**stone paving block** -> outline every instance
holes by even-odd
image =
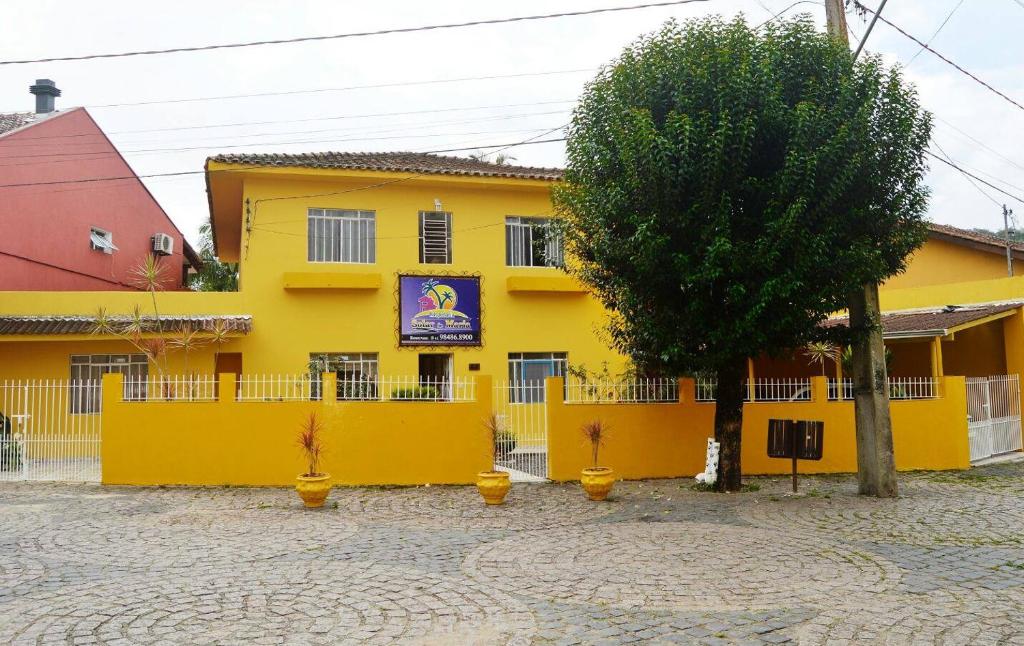
[[[693,490],[687,480],[617,483],[615,500],[599,505],[588,502],[574,485],[515,485],[509,504],[498,510],[484,507],[472,487],[335,490],[336,507],[308,514],[290,491],[270,489],[158,489],[24,483],[0,483],[0,644],[296,644],[485,643],[508,644],[684,643],[689,644],[1024,643],[1024,465],[1014,464],[947,474],[901,474],[901,499],[876,500],[859,497],[850,476],[807,477],[805,485],[815,496],[788,496],[785,478],[759,478],[760,491],[725,496]]]

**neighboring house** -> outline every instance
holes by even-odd
[[[139,289],[131,274],[148,253],[157,253],[164,268],[163,289],[184,289],[188,268],[201,266],[198,256],[85,108],[55,109],[55,100],[61,93],[50,80],[40,79],[30,89],[37,99],[35,112],[0,113],[0,244],[0,291],[95,291]]]

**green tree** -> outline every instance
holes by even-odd
[[[200,227],[200,236],[199,255],[203,263],[202,269],[191,277],[189,283],[190,288],[195,291],[238,291],[238,264],[221,262],[215,255],[212,233],[212,224],[208,221]]]
[[[628,47],[586,87],[568,131],[566,180],[553,192],[557,210],[562,214],[570,260],[567,269],[588,285],[612,313],[609,331],[613,344],[641,366],[718,376],[715,435],[721,445],[718,487],[736,491],[741,485],[740,438],[747,357],[785,352],[823,339],[848,345],[851,333],[818,325],[828,314],[845,308],[849,295],[866,283],[880,281],[905,269],[907,256],[925,241],[927,189],[922,185],[931,122],[897,69],[886,70],[876,56],[853,62],[850,53],[803,17],[753,30],[741,17],[728,22],[713,18],[679,24],[672,22]]]

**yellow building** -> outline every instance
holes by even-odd
[[[290,465],[269,478],[261,475],[287,441],[272,433],[279,448],[257,452],[223,481],[220,465],[250,450],[249,430],[261,419],[282,419],[320,399],[332,411],[333,388],[313,398],[318,382],[309,374],[335,373],[343,400],[420,398],[445,387],[447,401],[477,406],[457,409],[461,419],[475,419],[501,405],[517,434],[517,452],[533,476],[567,478],[582,458],[576,418],[612,408],[554,408],[544,377],[564,377],[571,366],[618,375],[628,363],[605,343],[603,307],[562,270],[562,243],[552,226],[551,186],[562,177],[558,169],[516,167],[416,153],[222,155],[207,160],[206,175],[213,232],[219,258],[240,265],[240,290],[232,293],[0,292],[0,380],[91,379],[118,372],[130,383],[161,375],[240,375],[237,391],[216,376],[187,386],[188,400],[216,408],[151,409],[155,385],[123,388],[123,404],[108,390],[103,464],[118,482],[280,483]],[[965,416],[977,417],[981,384],[962,377],[1011,376],[997,384],[1012,414],[1016,434],[1003,444],[1020,447],[1018,378],[1024,370],[1024,278],[1007,278],[1006,249],[999,240],[934,224],[929,240],[911,259],[908,270],[882,287],[883,328],[893,356],[894,396],[903,400],[894,411],[900,468],[953,468],[966,464]],[[611,455],[629,455],[629,477],[682,475],[700,466],[714,404],[701,383],[663,384],[621,400],[614,412],[623,428],[610,444]],[[849,470],[852,464],[852,407],[837,364],[812,365],[799,350],[788,356],[752,360],[747,464],[761,472],[778,469],[761,456],[761,419],[819,414],[830,419],[841,444],[832,444],[826,470]],[[372,447],[349,437],[346,454],[361,465],[353,483],[466,482],[481,457],[471,445],[461,446],[455,471],[399,473]],[[170,476],[187,458],[168,460],[180,426],[204,419],[229,428],[209,437],[220,443],[207,471]],[[422,409],[372,407],[353,401],[359,418],[388,428],[388,445],[398,447],[420,428],[408,416]],[[70,429],[101,407],[100,388],[68,390],[52,409],[67,411],[59,423]],[[99,307],[124,322],[136,307],[150,329],[135,337],[94,330]],[[200,343],[173,344],[157,367],[144,354],[161,337],[180,340],[182,330],[199,330]],[[451,391],[478,375],[515,385],[476,395]],[[930,448],[915,420],[943,421],[944,444]],[[438,458],[439,437],[418,437],[414,452]],[[567,401],[580,406],[594,393],[562,385]],[[150,474],[130,457],[142,451],[160,468]],[[291,408],[256,409],[275,401],[292,401]],[[136,434],[134,429],[153,419],[150,437]],[[1024,257],[1024,246],[1009,250],[1014,263]],[[99,439],[92,427],[88,446],[98,451]],[[971,435],[971,456],[985,454]],[[941,393],[946,384],[956,384],[957,393]],[[158,310],[161,331],[151,330]],[[0,414],[13,405],[0,400]],[[298,397],[281,390],[295,386]]]
[[[209,198],[217,251],[222,260],[241,263],[239,293],[157,294],[157,308],[172,326],[198,316],[207,325],[226,316],[239,333],[228,342],[190,352],[188,370],[206,373],[225,371],[257,374],[306,372],[311,361],[325,356],[331,367],[347,374],[459,376],[477,372],[508,377],[563,375],[569,362],[597,368],[602,362],[623,363],[601,342],[602,308],[561,271],[562,244],[551,228],[550,185],[560,177],[559,170],[502,166],[470,160],[409,153],[378,154],[256,155],[214,157],[206,164]],[[146,295],[101,293],[22,293],[5,295],[0,311],[8,320],[0,345],[0,373],[9,377],[78,376],[72,365],[90,355],[94,376],[132,357],[102,358],[95,355],[132,355],[129,344],[81,333],[88,325],[11,319],[11,315],[89,316],[102,304],[112,314],[126,314],[137,303],[147,315],[154,309]],[[458,306],[474,330],[428,339],[400,338],[399,276],[435,278],[440,286],[458,283]],[[183,351],[170,354],[171,372],[185,370]]]

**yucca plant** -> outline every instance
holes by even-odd
[[[608,428],[601,420],[594,420],[584,424],[580,429],[585,439],[590,443],[591,449],[593,467],[597,469],[598,463],[599,451],[605,440],[608,432]]]
[[[323,475],[320,471],[320,464],[323,453],[323,446],[321,436],[323,428],[323,424],[315,412],[311,412],[306,420],[302,423],[300,432],[296,443],[300,448],[307,466],[307,472],[301,475],[305,477],[315,477]]]
[[[829,361],[838,362],[840,357],[840,352],[837,346],[827,341],[817,341],[807,343],[803,349],[803,353],[808,359],[809,365],[819,365],[822,372],[822,376],[826,376],[826,363]]]

